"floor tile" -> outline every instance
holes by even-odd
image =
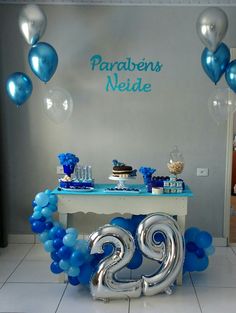
[[[15,269],[19,263],[19,261],[0,261],[0,283],[4,283]]]
[[[236,288],[221,288],[201,287],[196,287],[196,290],[199,301],[202,311],[202,313],[213,313],[211,312],[218,313],[226,312],[229,313],[235,313],[236,303]]]
[[[230,254],[234,252],[232,252],[231,248],[218,248],[215,255],[209,257],[209,266],[205,271],[201,272],[195,272],[191,273],[192,280],[195,286],[214,287],[236,287],[236,266],[234,256]]]
[[[0,248],[0,261],[5,260],[20,260],[29,252],[33,245],[31,244],[10,244],[5,248]]]
[[[49,253],[44,250],[44,246],[41,244],[35,244],[29,252],[25,258],[25,260],[32,261],[40,261],[42,260],[49,261],[51,260],[50,253]]]
[[[83,312],[90,313],[128,313],[129,301],[124,299],[120,300],[113,300],[107,303],[105,303],[99,300],[93,300],[91,295],[89,289],[82,286],[76,287],[69,285],[68,286],[59,307],[57,313],[85,313]]]
[[[10,283],[6,283],[0,290],[0,312],[13,312],[36,313],[54,313],[59,303],[61,297],[65,288],[65,284],[24,284]]]
[[[43,283],[54,283],[58,282],[58,275],[53,274],[50,269],[50,262],[48,261],[23,261],[9,279],[8,282],[15,282],[32,283],[36,282]]]
[[[182,286],[178,287],[174,291],[172,295],[160,294],[150,297],[143,297],[136,299],[130,299],[130,313],[164,313],[162,312],[169,313],[201,313],[201,312],[193,287],[186,287]]]

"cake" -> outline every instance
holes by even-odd
[[[118,160],[113,160],[112,163],[113,165],[112,176],[116,177],[127,178],[132,176],[136,176],[136,170],[133,170],[132,166],[127,165],[121,162],[116,161]]]

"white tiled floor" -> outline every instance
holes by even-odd
[[[174,293],[170,296],[163,294],[150,297],[141,297],[137,299],[111,301],[108,303],[93,300],[88,289],[84,287],[75,287],[57,282],[57,276],[52,274],[49,269],[50,263],[49,255],[44,251],[42,245],[20,244],[13,244],[4,249],[0,249],[0,313],[11,312],[17,313],[21,312],[28,313],[99,313],[157,313],[161,312],[170,313],[220,313],[224,312],[231,313],[235,313],[236,301],[236,248],[217,248],[214,256],[210,257],[210,264],[207,270],[202,273],[193,273],[184,275],[184,283],[182,287],[176,287]],[[138,270],[132,276],[134,277],[138,275]],[[130,272],[126,270],[122,276]]]

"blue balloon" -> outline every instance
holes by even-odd
[[[137,249],[136,249],[131,260],[127,266],[127,268],[132,269],[136,269],[142,265],[143,259],[142,253]]]
[[[68,276],[68,280],[71,285],[76,286],[80,284],[80,282],[78,278],[79,277],[74,277]]]
[[[36,202],[33,200],[32,202],[32,206],[33,208],[37,206]]]
[[[131,219],[132,223],[135,225],[136,229],[140,223],[146,216],[147,215],[132,215]]]
[[[207,247],[211,246],[212,242],[212,238],[211,234],[205,231],[202,231],[198,233],[195,240],[196,245],[200,248],[209,248]]]
[[[72,253],[72,249],[71,248],[66,246],[62,246],[58,251],[58,255],[60,259],[66,260],[70,258]]]
[[[196,256],[199,258],[203,258],[205,256],[205,252],[204,249],[200,248],[198,248],[195,252]]]
[[[55,238],[53,241],[53,246],[56,250],[60,249],[63,245],[63,242],[61,238]]]
[[[53,227],[53,223],[51,221],[47,221],[45,224],[45,228],[48,230],[49,230]]]
[[[50,253],[56,250],[55,249],[53,246],[53,240],[48,240],[44,242],[44,248],[46,252],[50,252]]]
[[[52,273],[57,274],[64,272],[63,271],[60,267],[58,262],[54,261],[53,263],[52,261],[50,268],[52,272]]]
[[[55,72],[57,68],[58,62],[58,56],[56,51],[50,44],[43,42],[39,42],[30,49],[28,56],[28,61],[32,71],[40,80],[44,82],[48,82],[51,79]]]
[[[49,196],[49,200],[50,204],[56,205],[58,201],[58,199],[56,195],[54,194],[50,194]]]
[[[68,261],[64,260],[60,260],[59,263],[60,268],[64,270],[64,271],[68,271],[68,270],[70,267],[70,263]]]
[[[186,248],[188,252],[195,252],[198,248],[194,242],[192,241],[190,241],[186,243]]]
[[[26,74],[19,72],[15,72],[8,77],[6,84],[6,91],[10,99],[18,106],[22,105],[30,96],[32,92],[33,88],[33,87],[32,83],[30,79]]]
[[[72,277],[74,277],[78,276],[80,272],[80,268],[79,267],[75,267],[71,266],[68,270],[68,275]]]
[[[61,258],[60,259],[58,251],[52,251],[50,255],[51,255],[52,260],[57,261],[55,262],[60,262]]]
[[[230,51],[228,47],[223,43],[221,43],[217,50],[214,52],[211,51],[206,48],[203,50],[201,58],[201,63],[204,70],[208,77],[216,84],[224,73],[230,60]]]
[[[158,244],[163,243],[161,242],[165,243],[165,235],[164,237],[163,233],[159,232],[155,232],[153,236],[154,242],[156,242]]]
[[[199,271],[203,271],[208,267],[209,263],[209,260],[207,256],[205,256],[201,258],[197,258],[199,259],[197,260],[195,270],[201,272]]]
[[[45,207],[44,207],[41,212],[43,216],[47,218],[50,217],[51,217],[51,216],[53,212],[49,209],[51,208]]]
[[[66,234],[63,238],[63,243],[65,246],[72,247],[75,245],[77,237],[76,238],[74,234]]]
[[[39,236],[40,242],[44,243],[45,242],[48,240],[49,240],[49,236],[48,231],[46,231],[42,232]]]
[[[111,225],[119,226],[124,229],[129,231],[130,227],[129,220],[125,218],[121,217],[115,217],[117,218],[113,218],[110,222]]]
[[[232,60],[234,61],[230,62],[226,70],[225,74],[225,78],[229,87],[235,92],[236,92],[236,60]]]
[[[205,254],[208,256],[213,255],[215,252],[215,247],[212,245],[210,246],[209,247],[204,249],[205,250]]]
[[[196,237],[196,236],[200,231],[199,229],[195,227],[190,227],[192,228],[189,228],[185,231],[184,236],[186,243],[190,241],[194,242]]]
[[[66,231],[62,228],[59,228],[56,232],[55,236],[58,238],[62,238],[66,235]]]
[[[37,211],[33,213],[32,216],[33,218],[37,220],[41,218],[42,217],[42,213],[39,211]]]
[[[184,267],[184,271],[191,272],[196,271],[198,260],[199,260],[195,253],[190,252],[186,252],[185,256]]]
[[[70,258],[70,264],[74,267],[78,267],[82,265],[84,262],[85,264],[86,258],[85,256],[81,251],[77,250],[73,252]],[[71,276],[73,276],[72,274]]]
[[[85,285],[89,283],[94,270],[92,266],[88,263],[84,264],[80,267],[80,272],[78,277],[78,281],[79,280],[81,284],[85,284]]]
[[[37,194],[35,198],[35,201],[37,205],[43,207],[47,206],[48,202],[49,202],[49,198],[48,195],[43,192],[41,192]]]
[[[33,222],[31,226],[33,232],[38,233],[42,233],[45,229],[45,223],[37,220]]]
[[[50,230],[49,233],[50,239],[55,239],[56,237],[57,231],[61,229],[61,228],[57,226],[53,226]]]

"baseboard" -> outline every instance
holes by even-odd
[[[8,237],[8,243],[10,244],[14,243],[23,244],[29,244],[40,243],[40,242],[37,235],[29,234],[9,234]],[[215,247],[222,247],[227,246],[227,239],[222,237],[214,237],[213,239],[213,243]],[[82,234],[78,236],[78,239],[84,239],[88,240],[89,235],[87,234]],[[234,244],[229,244],[232,245]]]

